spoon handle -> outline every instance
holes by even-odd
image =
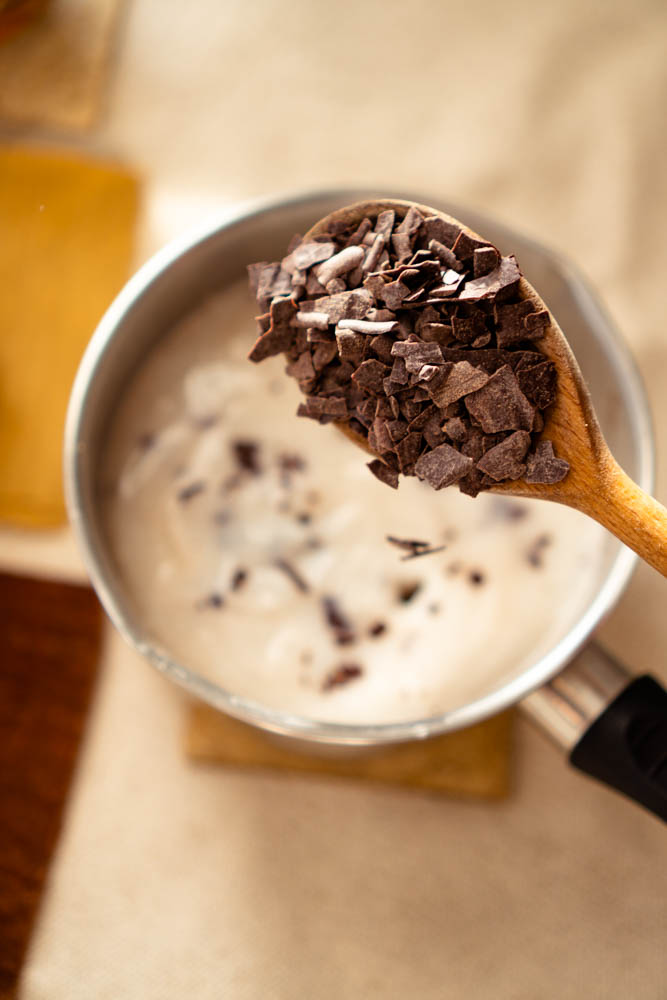
[[[641,489],[618,465],[610,455],[601,470],[595,488],[586,494],[585,503],[578,508],[596,520],[634,551],[645,561],[663,575],[667,577],[667,509],[661,503]]]

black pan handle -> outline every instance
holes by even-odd
[[[569,759],[573,766],[607,784],[633,799],[667,822],[667,691],[652,677],[645,675],[632,680],[589,727],[571,751]]]
[[[615,660],[596,644],[591,644],[559,675],[523,703],[528,712],[567,753],[573,766],[631,798],[667,822],[667,693],[660,683],[648,675],[633,677]]]

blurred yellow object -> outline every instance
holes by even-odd
[[[0,408],[0,519],[25,527],[50,527],[65,520],[61,473],[62,434],[69,391],[80,357],[101,315],[125,281],[130,267],[139,188],[134,176],[124,169],[77,157],[8,147],[0,150]]]
[[[50,0],[0,0],[0,43],[20,31],[41,14],[49,6]]]

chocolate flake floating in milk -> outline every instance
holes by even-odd
[[[340,665],[332,670],[325,678],[322,684],[322,691],[328,691],[346,684],[353,680],[362,676],[363,672],[362,667],[355,663],[346,663]]]
[[[396,489],[400,474],[417,476],[438,490],[454,483],[471,496],[500,482],[525,478],[527,482],[557,483],[569,473],[569,463],[555,456],[550,441],[536,442],[557,392],[556,366],[538,350],[551,322],[549,314],[522,296],[520,268],[513,256],[502,256],[490,242],[473,238],[456,225],[438,217],[425,217],[412,205],[401,218],[389,209],[356,225],[335,224],[329,232],[306,242],[296,236],[282,262],[250,265],[249,276],[263,314],[258,318],[259,337],[249,356],[254,362],[283,352],[305,398],[297,413],[323,423],[342,421],[367,440],[376,457],[367,467],[382,482]]]
[[[286,486],[290,486],[291,478],[293,473],[303,471],[306,467],[306,462],[301,456],[295,453],[283,453],[278,457],[278,462],[281,475],[281,482]]]
[[[196,481],[182,488],[177,495],[177,499],[182,503],[187,503],[205,490],[205,481]]]
[[[356,635],[350,621],[335,598],[329,595],[322,597],[322,606],[327,623],[333,631],[335,642],[339,645],[347,645],[352,643],[356,640]]]
[[[401,539],[387,534],[386,539],[390,544],[407,551],[406,555],[402,556],[402,561],[408,560],[442,551],[447,547],[445,545],[433,546],[427,542],[415,540]]]
[[[198,602],[197,606],[199,609],[212,608],[219,609],[223,607],[225,603],[224,597],[219,592],[213,592]]]
[[[528,550],[526,554],[526,558],[529,564],[537,568],[543,565],[543,551],[553,542],[549,535],[544,534],[537,537]]]
[[[283,558],[279,558],[274,561],[275,568],[283,572],[299,591],[303,593],[309,592],[311,588],[307,582],[294,566],[289,562]]]
[[[230,589],[233,591],[237,591],[245,585],[248,577],[248,571],[240,566],[233,574],[230,584]]]
[[[241,469],[255,475],[259,475],[261,471],[259,460],[259,444],[254,441],[241,439],[231,442],[231,446],[235,457],[238,464]]]
[[[419,581],[402,582],[397,589],[397,598],[400,603],[409,603],[419,592],[422,588],[422,583]]]

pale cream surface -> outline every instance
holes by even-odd
[[[524,669],[564,635],[591,594],[603,539],[602,529],[573,511],[540,502],[509,501],[486,494],[473,500],[452,489],[438,492],[410,477],[395,492],[372,478],[362,453],[333,428],[295,417],[299,388],[284,375],[281,357],[253,367],[245,358],[253,338],[252,305],[243,283],[211,298],[166,336],[134,377],[114,418],[103,476],[107,499],[106,519],[114,553],[135,614],[164,652],[232,692],[278,709],[339,722],[382,722],[423,718],[472,700]],[[356,640],[341,646],[326,618],[321,600],[332,596],[352,625]],[[385,536],[424,540],[445,550],[411,560]],[[233,447],[237,440],[257,443],[259,474],[240,469]],[[327,676],[343,665],[360,666],[362,675],[326,690]],[[309,588],[304,593],[277,563],[292,566]],[[297,456],[302,467],[285,474],[283,456]],[[540,537],[546,539],[535,566],[528,556]],[[237,589],[232,582],[238,569],[246,575]],[[378,621],[387,627],[381,635],[370,634]]]

